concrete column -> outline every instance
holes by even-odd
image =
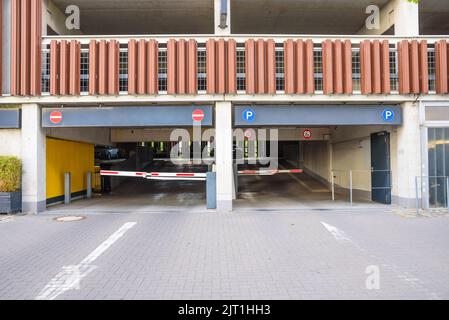
[[[46,137],[45,132],[41,125],[41,110],[38,104],[27,104],[22,106],[22,139],[21,139],[23,171],[22,182],[22,191],[23,213],[38,213],[44,211],[46,207]]]
[[[231,0],[214,0],[214,25],[215,35],[230,35],[231,33],[231,5],[230,7]],[[226,6],[226,28],[219,27],[222,23],[222,13],[223,11],[222,6]]]
[[[396,0],[397,4],[395,10],[395,35],[400,36],[415,36],[419,35],[419,5],[414,3],[409,2],[405,0]]]
[[[233,157],[232,147],[233,141],[232,118],[232,104],[229,102],[216,102],[216,124],[215,145],[217,180],[217,209],[220,211],[232,211],[233,207],[234,188]]]
[[[397,129],[396,138],[396,143],[392,143],[391,149],[392,155],[392,160],[396,162],[393,169],[393,199],[394,203],[411,208],[415,206],[416,193],[415,182],[416,177],[421,175],[421,133],[419,119],[419,108],[418,103],[407,102],[402,105],[403,113],[403,125]]]

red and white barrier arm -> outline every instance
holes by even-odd
[[[174,173],[152,172],[147,174],[146,179],[153,180],[170,180],[195,181],[205,181],[207,177],[207,173]]]
[[[105,170],[101,170],[100,173],[101,176],[107,176],[126,177],[137,177],[144,178],[148,175],[147,174],[146,172],[139,172],[121,171],[115,171]]]
[[[299,169],[292,169],[288,170],[246,170],[238,171],[239,176],[271,176],[279,174],[298,174],[303,173],[303,170]]]
[[[104,170],[100,171],[101,176],[129,177],[145,178],[151,180],[176,180],[199,181],[206,181],[207,173],[188,173],[180,172],[176,173],[158,172],[153,172],[149,173],[145,172],[116,171]]]

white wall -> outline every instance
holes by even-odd
[[[330,176],[330,156],[329,143],[321,141],[319,142],[305,142],[301,144],[301,150],[304,169],[311,171],[316,175],[329,182]]]
[[[15,156],[21,158],[22,153],[21,148],[21,129],[0,129],[0,156]]]

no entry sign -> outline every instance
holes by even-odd
[[[54,111],[50,113],[50,121],[54,124],[59,124],[62,120],[62,113],[58,111]]]
[[[194,122],[202,122],[204,120],[205,116],[205,115],[204,111],[200,109],[196,109],[193,113],[192,116]]]

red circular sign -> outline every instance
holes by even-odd
[[[308,129],[306,129],[305,131],[304,129],[303,136],[306,140],[308,140],[312,139],[312,131]]]
[[[253,137],[253,130],[249,129],[245,131],[244,134],[245,138],[250,139]]]
[[[62,120],[62,113],[58,111],[54,111],[50,113],[50,121],[54,124],[59,124]]]
[[[193,112],[192,117],[195,122],[202,122],[204,120],[205,116],[204,111],[200,109],[198,109]]]

